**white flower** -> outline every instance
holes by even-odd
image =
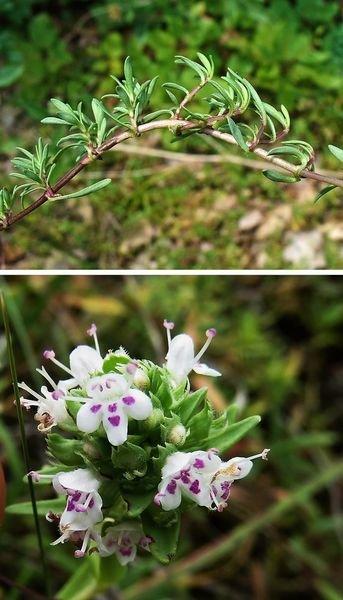
[[[60,361],[56,359],[54,350],[48,349],[43,352],[44,358],[51,361],[72,376],[68,379],[59,381],[57,388],[67,391],[77,386],[83,387],[89,380],[92,376],[102,370],[103,363],[103,359],[101,355],[96,331],[97,331],[96,325],[93,323],[87,331],[88,336],[94,337],[95,349],[87,345],[79,345],[70,353],[69,358],[70,368],[64,365]],[[44,367],[41,373],[46,377],[46,372]]]
[[[71,377],[68,379],[59,381],[58,385],[59,389],[68,390],[77,386],[83,387],[89,380],[92,376],[102,370],[103,360],[100,354],[97,350],[86,345],[79,345],[71,352],[69,358],[70,364],[70,368],[67,367],[55,358],[55,352],[52,350],[45,350],[43,354],[44,358],[50,360],[68,373]]]
[[[60,517],[59,526],[61,536],[51,544],[63,543],[70,538],[74,540],[82,539],[82,545],[81,550],[75,551],[75,557],[79,558],[84,556],[90,539],[98,540],[99,536],[94,528],[95,525],[103,520],[102,510],[102,499],[100,495],[97,491],[101,483],[100,479],[87,469],[77,469],[70,472],[62,472],[53,477],[53,485],[57,493],[67,495],[67,501],[65,509]]]
[[[246,476],[250,471],[253,465],[252,460],[260,457],[265,459],[269,450],[265,450],[260,454],[248,458],[236,457],[226,462],[222,461],[214,449],[207,452],[203,451],[197,451],[189,453],[179,452],[174,453],[169,456],[162,470],[162,480],[158,487],[158,492],[153,500],[165,510],[175,509],[180,505],[183,495],[191,499],[199,505],[220,511],[226,507],[231,485],[235,480]]]
[[[206,364],[198,362],[207,349],[216,333],[216,330],[212,328],[206,331],[207,340],[201,350],[195,355],[193,339],[187,334],[180,334],[172,339],[170,332],[174,327],[174,323],[165,320],[163,324],[167,331],[168,347],[168,352],[166,356],[166,367],[171,374],[176,384],[180,383],[186,379],[192,370],[196,373],[214,377],[222,375],[218,371],[209,367]]]
[[[131,387],[137,366],[130,362],[126,367],[126,374],[110,373],[91,378],[86,386],[88,399],[81,398],[86,403],[79,410],[77,414],[77,425],[80,430],[86,433],[91,433],[97,430],[102,422],[109,442],[115,446],[121,445],[126,441],[128,433],[128,418],[130,417],[136,420],[146,420],[151,414],[153,409],[151,399],[146,394],[139,390]]]
[[[51,379],[54,389],[52,392],[48,390],[46,386],[42,386],[40,394],[31,389],[28,385],[23,382],[18,384],[18,387],[27,392],[36,399],[34,400],[21,397],[20,399],[21,405],[28,409],[31,407],[37,407],[35,418],[39,422],[38,429],[43,432],[49,431],[53,426],[62,424],[70,419],[66,408],[64,392],[56,386]]]
[[[150,543],[154,540],[149,536],[145,536],[141,526],[139,523],[131,522],[124,522],[119,525],[107,528],[105,536],[101,540],[101,546],[99,546],[99,551],[101,556],[108,556],[114,553],[121,565],[125,565],[135,559],[138,546],[149,551]]]

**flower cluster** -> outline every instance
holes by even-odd
[[[250,417],[234,424],[232,407],[220,415],[215,414],[207,398],[206,388],[191,392],[188,377],[192,371],[210,376],[220,376],[219,371],[199,362],[217,332],[213,328],[206,330],[206,340],[201,350],[196,354],[192,337],[183,333],[172,338],[173,323],[164,320],[168,345],[165,364],[161,367],[149,361],[132,359],[122,347],[102,355],[99,345],[96,326],[92,324],[87,333],[94,339],[94,346],[80,345],[71,352],[68,367],[59,361],[53,349],[44,350],[43,357],[68,374],[67,378],[55,381],[43,366],[38,371],[47,382],[38,394],[24,383],[19,384],[25,395],[21,400],[22,407],[36,409],[35,417],[40,431],[46,433],[49,452],[54,460],[41,471],[29,473],[35,481],[51,482],[60,499],[60,511],[47,513],[47,520],[58,523],[60,535],[53,544],[69,541],[76,545],[75,557],[80,558],[95,550],[103,557],[114,554],[122,566],[135,559],[138,547],[149,551],[164,563],[177,551],[179,516],[190,502],[212,510],[222,511],[227,505],[233,483],[249,474],[255,458],[266,458],[268,450],[248,458],[236,457],[226,461],[219,456],[259,421],[259,417]],[[68,438],[61,435],[63,431],[69,432]],[[51,432],[55,426],[61,433]]]

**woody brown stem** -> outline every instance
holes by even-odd
[[[33,212],[51,198],[51,192],[55,195],[82,171],[89,164],[95,161],[85,154],[74,167],[69,170],[52,186],[47,190],[29,206],[15,214],[8,215],[5,221],[0,223],[0,230],[8,228]],[[275,156],[269,156],[267,151],[260,147],[256,147],[252,152],[266,161],[290,173],[302,178],[308,178],[320,182],[333,185],[337,187],[343,188],[343,180],[333,176],[326,175],[305,169],[299,173],[299,167]],[[184,131],[194,128],[199,129],[199,123],[177,118],[172,118],[168,119],[163,119],[140,125],[137,128],[137,133],[142,134],[157,129],[167,128],[172,130],[176,128],[180,129]],[[132,131],[125,131],[116,134],[107,140],[97,148],[97,154],[95,160],[99,159],[102,155],[124,141],[130,138],[135,137]],[[237,146],[237,142],[231,134],[222,132],[210,127],[204,127],[200,133],[214,138],[229,144]]]

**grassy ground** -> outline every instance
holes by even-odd
[[[1,286],[7,290],[19,379],[39,386],[34,369],[41,364],[41,351],[48,346],[54,347],[63,361],[75,344],[84,342],[86,329],[90,322],[97,321],[102,348],[124,346],[135,356],[164,361],[165,343],[161,322],[165,316],[176,321],[178,331],[188,330],[200,346],[205,328],[215,326],[219,332],[209,352],[208,361],[224,374],[213,383],[196,375],[192,380],[193,387],[208,385],[213,405],[219,410],[235,399],[239,401],[241,417],[261,413],[262,423],[231,451],[246,456],[266,446],[271,448],[270,461],[255,468],[251,476],[236,485],[228,510],[219,515],[199,510],[184,515],[179,553],[170,567],[159,567],[148,557],[141,557],[121,584],[121,596],[124,600],[182,598],[284,599],[311,598],[338,600],[342,583],[337,566],[342,540],[338,479],[343,469],[339,459],[339,423],[343,390],[342,337],[342,280],[336,277],[113,277],[40,277],[10,277]],[[12,600],[35,597],[34,593],[45,593],[32,519],[8,516],[0,529],[0,597]],[[0,339],[1,359],[0,453],[8,486],[8,503],[29,499],[22,477],[24,473],[3,335]],[[76,569],[67,546],[50,547],[49,543],[56,537],[55,527],[42,521],[53,590],[57,590]],[[25,416],[32,469],[44,462],[44,443],[30,414]]]

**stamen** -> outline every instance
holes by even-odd
[[[97,328],[95,324],[93,323],[87,331],[87,334],[92,337],[93,337],[96,351],[100,354],[100,349],[98,340],[97,335]]]
[[[83,541],[82,546],[80,550],[76,550],[74,553],[75,558],[83,558],[85,555],[87,547],[89,540],[90,534],[90,530],[88,529],[85,534]]]
[[[20,397],[20,404],[25,408],[26,408],[28,411],[31,406],[40,406],[41,402],[36,401],[27,399],[23,397]]]
[[[46,399],[44,397],[33,390],[24,382],[20,382],[22,383],[18,383],[18,387],[29,393],[36,398],[39,402],[40,403]]]
[[[46,370],[44,366],[43,365],[41,369],[37,368],[36,371],[48,381],[55,390],[57,387],[55,383]]]
[[[270,451],[270,449],[265,449],[259,454],[248,457],[249,460],[253,460],[258,458],[262,458],[262,460],[268,460],[268,458],[267,456]]]
[[[206,335],[207,339],[205,343],[199,352],[195,357],[193,363],[194,365],[198,363],[200,359],[204,354],[209,346],[212,340],[215,336],[217,331],[213,328],[206,330]]]
[[[51,361],[69,374],[73,376],[73,375],[72,371],[55,358],[55,352],[52,350],[45,350],[43,353],[43,357],[48,360],[52,360]]]
[[[68,533],[62,533],[62,535],[56,540],[52,542],[51,541],[51,545],[56,545],[60,543],[64,543],[68,538]]]
[[[170,348],[171,340],[171,331],[174,327],[174,323],[165,319],[163,322],[163,325],[167,332],[168,349]]]

